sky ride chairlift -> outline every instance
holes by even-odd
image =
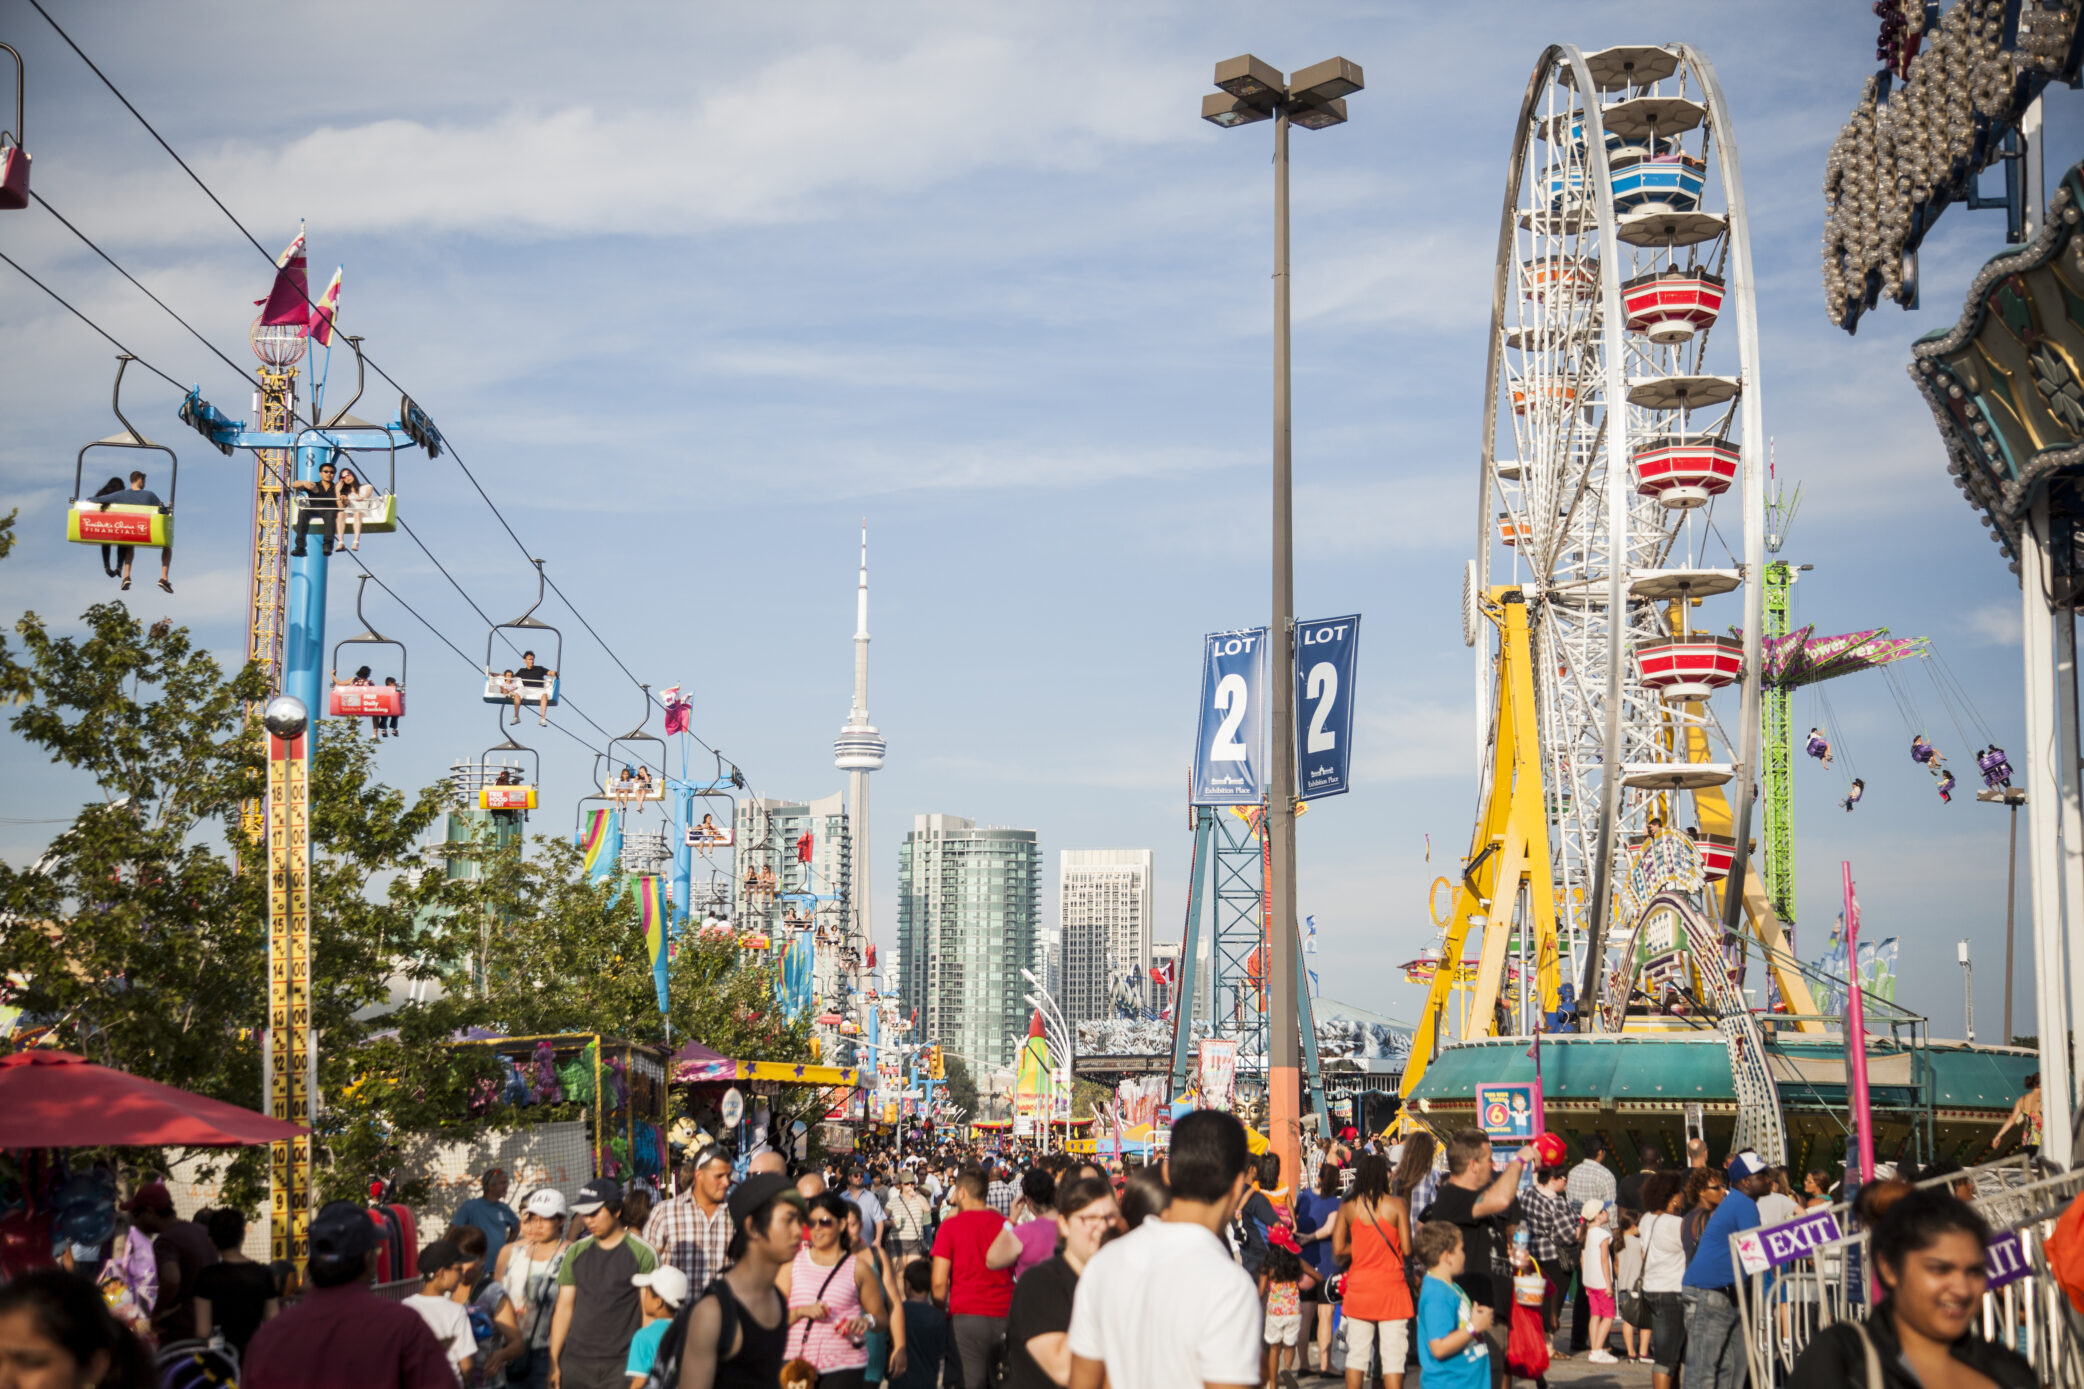
[[[486,749],[473,769],[477,774],[477,809],[493,811],[518,812],[537,809],[540,777],[540,756],[536,751],[521,744],[508,735],[503,742]],[[494,752],[525,753],[533,762],[531,774],[523,779],[518,763],[492,762]]]
[[[640,808],[645,800],[656,800],[663,805],[667,780],[667,745],[664,739],[644,732],[652,702],[648,685],[641,685],[644,695],[645,713],[639,724],[629,732],[610,739],[604,754],[602,791],[619,805]],[[656,746],[656,762],[649,761],[643,753],[634,749],[641,744]],[[626,786],[617,770],[619,764],[625,770],[634,769]],[[619,746],[626,750],[618,753]]]
[[[332,666],[332,678],[327,711],[331,716],[395,718],[405,713],[407,648],[404,643],[381,637],[368,622],[361,608],[370,574],[359,575],[356,603],[357,616],[364,626],[362,632],[335,643]],[[387,685],[355,685],[341,680],[341,648],[350,644],[395,647],[400,652],[395,683]]]
[[[11,130],[0,130],[0,210],[20,210],[28,207],[31,159],[23,146],[25,94],[25,71],[20,53],[10,45],[0,43],[0,48],[13,58],[17,71],[15,120]]]
[[[120,408],[120,386],[125,369],[134,358],[127,353],[118,356],[119,365],[112,393],[112,409],[125,431],[83,445],[76,458],[75,490],[67,515],[67,540],[74,543],[170,548],[173,540],[173,514],[179,462],[172,448],[147,440],[123,415]],[[166,496],[162,504],[154,492],[152,504],[141,505],[83,497],[84,461],[90,449],[115,448],[154,451],[166,455],[169,462]]]
[[[332,447],[337,479],[340,470],[354,470],[357,482],[368,488],[370,480],[351,462],[341,463],[341,455],[365,449],[372,451],[377,445],[342,442],[341,434],[382,432],[388,456],[386,485],[352,501],[337,501],[336,531],[346,535],[350,520],[360,523],[354,534],[389,534],[397,531],[396,467],[397,459],[397,437],[392,428],[357,418],[348,413],[363,393],[365,367],[358,335],[345,337],[356,357],[357,380],[354,395],[322,425],[308,426],[298,432],[294,446],[302,447],[310,434]],[[399,426],[414,443],[422,438],[413,428],[417,408],[402,398]],[[307,504],[303,493],[293,496],[292,529]]]
[[[497,706],[513,703],[517,691],[522,705],[537,704],[540,709],[558,706],[561,684],[561,635],[556,628],[531,616],[543,601],[546,589],[542,560],[536,558],[533,562],[538,574],[538,599],[518,619],[493,626],[488,636],[483,702]],[[551,665],[542,668],[546,675],[533,679],[520,678],[519,671],[524,667],[513,667],[516,673],[514,684],[510,689],[502,672],[509,667],[494,664],[494,648],[502,630],[547,632],[554,645]],[[525,654],[534,648],[530,645],[515,643]]]

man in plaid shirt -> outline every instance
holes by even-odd
[[[1530,1248],[1547,1282],[1543,1305],[1544,1327],[1549,1332],[1556,1330],[1562,1292],[1568,1285],[1577,1266],[1580,1241],[1578,1208],[1565,1194],[1568,1171],[1560,1165],[1537,1169],[1533,1188],[1521,1199]]]
[[[664,1261],[684,1272],[694,1295],[698,1295],[724,1269],[732,1226],[726,1202],[731,1184],[731,1163],[721,1148],[710,1144],[697,1152],[680,1170],[682,1193],[656,1207],[646,1224],[642,1237]]]
[[[992,1168],[993,1178],[987,1189],[986,1205],[1002,1217],[1010,1219],[1013,1205],[1019,1194],[1019,1189],[1011,1179],[1011,1171],[1003,1165],[996,1165]]]

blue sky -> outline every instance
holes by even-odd
[[[1817,278],[1823,156],[1870,69],[1874,22],[1861,5],[964,5],[271,7],[215,5],[59,7],[60,20],[272,251],[309,219],[313,285],[346,265],[342,320],[432,413],[534,552],[634,670],[693,691],[696,726],[771,795],[810,799],[841,787],[829,747],[848,707],[856,526],[872,525],[872,711],[891,748],[874,790],[878,937],[893,940],[896,847],[917,811],[1039,829],[1052,882],[1060,848],[1154,848],[1160,938],[1178,935],[1190,843],[1183,800],[1203,632],[1266,620],[1270,188],[1266,130],[1223,133],[1195,118],[1214,61],[1245,50],[1292,69],[1338,52],[1366,67],[1349,126],[1294,139],[1298,609],[1364,615],[1356,788],[1301,824],[1302,908],[1318,918],[1331,994],[1403,1018],[1420,997],[1393,968],[1428,942],[1425,888],[1466,846],[1477,776],[1457,597],[1470,530],[1497,210],[1518,100],[1543,43],[1693,42],[1717,64],[1734,118],[1757,250],[1765,412],[1782,471],[1808,486],[1788,557],[1817,565],[1798,590],[1799,621],[1930,635],[2002,742],[2018,746],[2018,591],[1945,476],[1941,443],[1903,370],[1910,339],[1955,317],[1970,272],[2003,238],[1999,215],[1952,212],[1926,247],[1923,311],[1878,310],[1852,339],[1824,320]],[[1836,774],[1798,772],[1805,954],[1829,929],[1840,859],[1854,862],[1869,931],[1904,939],[1902,999],[1959,1033],[1955,938],[1974,942],[1982,1035],[1994,1036],[2001,993],[2004,816],[1969,799],[1939,805],[1880,678],[1859,677],[1831,694],[1869,792],[1858,815],[1838,813]],[[0,30],[27,56],[35,187],[236,359],[268,267],[25,5]],[[0,572],[6,603],[64,621],[113,592],[88,551],[58,542],[73,450],[104,433],[111,350],[10,272],[0,286],[0,506],[22,508],[24,547]],[[189,624],[221,652],[240,650],[250,465],[211,453],[172,420],[173,392],[139,381],[135,415],[184,456],[175,598],[134,589],[134,608]],[[248,390],[38,209],[5,215],[7,250],[154,362],[245,416]],[[533,596],[521,557],[450,461],[400,458],[401,509],[480,606],[506,618]],[[388,779],[417,786],[497,739],[464,664],[379,595],[369,617],[412,645],[413,712],[381,758]],[[0,850],[19,862],[91,791],[7,736]],[[363,557],[465,651],[482,651],[484,625],[403,536],[365,540]],[[635,720],[637,691],[556,604],[570,698],[611,729]],[[546,832],[564,827],[591,765],[575,740],[544,733]],[[2051,175],[2084,154],[2084,98],[2051,96]],[[352,631],[352,586],[335,569],[333,629]],[[2033,1026],[2023,967],[2018,1030]]]

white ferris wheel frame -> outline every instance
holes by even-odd
[[[1739,928],[1760,748],[1765,478],[1755,285],[1737,148],[1722,90],[1711,63],[1691,45],[1658,45],[1678,60],[1674,75],[1642,91],[1697,88],[1723,201],[1723,230],[1708,239],[1725,266],[1725,305],[1715,324],[1683,345],[1654,345],[1629,333],[1621,296],[1623,264],[1638,270],[1681,248],[1625,244],[1613,198],[1604,115],[1606,103],[1583,53],[1571,45],[1551,45],[1535,66],[1520,112],[1504,195],[1495,272],[1477,512],[1476,588],[1489,589],[1498,509],[1531,528],[1513,566],[1526,568],[1552,850],[1565,950],[1578,981],[1580,1017],[1595,1018],[1607,947],[1630,923],[1612,922],[1617,840],[1647,814],[1654,792],[1623,793],[1623,764],[1686,757],[1660,741],[1685,715],[1631,676],[1634,641],[1666,632],[1658,602],[1629,599],[1630,570],[1663,566],[1692,522],[1637,494],[1631,459],[1661,413],[1627,403],[1631,363],[1651,374],[1697,374],[1712,328],[1732,325],[1737,339],[1737,392],[1722,420],[1738,428],[1743,590],[1741,697],[1735,746],[1711,711],[1700,723],[1706,736],[1735,755],[1728,787],[1735,850],[1721,911],[1725,932]],[[1540,342],[1553,361],[1573,341],[1603,369],[1572,378],[1577,392],[1559,413],[1528,386],[1526,339],[1508,344],[1508,332],[1528,326],[1522,252],[1541,243],[1584,257],[1595,222],[1599,263],[1597,304]],[[1552,452],[1563,438],[1574,466],[1543,469],[1521,447],[1520,478],[1509,485],[1496,468],[1502,385],[1516,379],[1525,387],[1530,427],[1548,409]],[[1566,193],[1572,185],[1572,145],[1553,124],[1549,166],[1530,175],[1530,146],[1584,93],[1580,211],[1543,217],[1532,200],[1560,152]],[[1476,722],[1483,776],[1494,761],[1488,641],[1477,640]],[[1597,389],[1598,427],[1587,428],[1585,396]],[[1621,401],[1619,449],[1607,426]],[[1626,613],[1618,641],[1606,614]],[[1594,670],[1553,659],[1575,654]],[[1515,424],[1515,441],[1534,438]],[[1586,754],[1598,758],[1596,784]],[[1717,184],[1703,188],[1704,208]]]

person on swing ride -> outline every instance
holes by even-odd
[[[295,480],[289,483],[290,489],[307,494],[297,515],[295,544],[291,552],[292,558],[307,555],[307,537],[313,525],[318,525],[322,534],[322,554],[330,555],[335,548],[338,525],[338,496],[334,464],[328,462],[320,465],[316,479]]]
[[[1911,755],[1914,762],[1922,766],[1931,766],[1935,767],[1944,765],[1945,757],[1920,733],[1913,736],[1911,747]]]
[[[358,551],[364,520],[361,505],[375,496],[373,488],[359,480],[352,468],[344,468],[340,471],[337,489],[342,524],[349,530],[351,538],[346,548],[352,551]]]
[[[1849,794],[1839,802],[1844,811],[1850,813],[1859,802],[1864,794],[1864,780],[1856,777],[1851,784]]]
[[[1828,768],[1832,765],[1833,755],[1832,747],[1819,728],[1813,727],[1809,733],[1805,749],[1808,755],[1821,761],[1824,767]]]
[[[1978,755],[1977,764],[1986,786],[1991,789],[2009,787],[2012,774],[2005,751],[1993,743]]]
[[[1951,792],[1957,783],[1955,775],[1949,770],[1942,770],[1937,781],[1937,787],[1939,795],[1943,803],[1951,803]]]
[[[524,692],[535,694],[539,710],[539,724],[547,727],[547,703],[557,671],[537,665],[534,651],[524,651],[523,656],[524,666],[516,672]],[[512,722],[518,724],[520,720],[520,699],[517,695],[515,702],[515,714]]]

